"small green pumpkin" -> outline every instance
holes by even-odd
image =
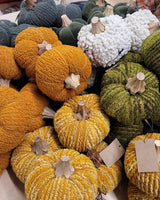
[[[103,106],[105,112],[110,116],[117,119],[117,120],[125,125],[139,124],[141,120],[150,118],[150,114],[149,110],[155,110],[159,105],[159,100],[160,96],[159,89],[159,83],[157,77],[153,73],[146,69],[141,65],[137,63],[128,62],[128,63],[121,64],[117,67],[105,73],[102,80],[100,98],[101,105]]]
[[[129,62],[139,63],[139,64],[143,63],[143,58],[141,54],[136,52],[131,52],[131,51],[127,53],[120,61]]]

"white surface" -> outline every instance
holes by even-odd
[[[3,15],[0,15],[0,21],[1,19],[10,20],[12,22],[16,22],[17,14],[18,16],[19,11],[15,12]]]

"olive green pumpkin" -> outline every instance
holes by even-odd
[[[102,80],[101,86],[100,101],[103,108],[106,113],[110,116],[117,119],[120,122],[127,125],[139,124],[141,120],[150,118],[150,114],[149,110],[153,111],[155,109],[159,106],[160,93],[159,92],[159,83],[157,77],[153,73],[146,69],[141,65],[137,63],[127,62],[129,63],[121,64],[115,68],[105,73]],[[144,80],[139,80],[139,75],[143,75],[142,76]],[[130,84],[133,82],[135,84]]]
[[[160,77],[160,30],[157,31],[146,38],[143,42],[141,48],[141,53],[145,63],[146,67],[153,71],[158,77],[159,79]]]
[[[139,64],[143,63],[143,58],[141,54],[136,52],[129,52],[123,57],[122,58],[120,61],[129,62],[139,63]]]

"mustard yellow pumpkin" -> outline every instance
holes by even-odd
[[[39,89],[45,94],[53,100],[58,101],[64,101],[68,99],[77,94],[80,94],[87,86],[89,78],[91,74],[91,64],[88,58],[84,52],[80,49],[79,48],[67,45],[61,45],[63,46],[58,46],[51,49],[51,50],[44,53],[40,56],[37,62],[36,67],[36,82]]]
[[[54,131],[53,127],[49,126],[44,126],[32,132],[27,133],[25,137],[23,142],[14,150],[11,158],[11,162],[12,168],[16,175],[19,179],[21,182],[25,183],[26,177],[29,172],[30,174],[30,170],[33,166],[35,161],[40,158],[46,156],[48,156],[51,152],[55,152],[56,150],[60,149],[60,145],[57,136]]]
[[[7,153],[0,154],[0,176],[2,174],[4,169],[8,167],[9,163],[10,155],[11,152],[5,152]]]
[[[25,183],[25,192],[27,200],[31,200],[35,199],[42,200],[83,200],[81,199],[88,200],[93,200],[96,198],[98,186],[97,183],[97,171],[94,165],[90,159],[86,156],[77,152],[77,151],[70,149],[62,149],[50,154],[50,158],[45,156],[45,159],[41,159],[37,160],[31,170],[31,172],[28,176]]]
[[[56,113],[54,119],[54,125],[55,129],[58,134],[58,137],[62,145],[65,147],[74,149],[80,152],[83,152],[89,150],[93,148],[99,143],[107,136],[110,129],[110,123],[109,118],[105,115],[101,109],[98,95],[94,94],[87,94],[89,95],[75,96],[73,97],[64,103],[64,104]]]
[[[34,28],[36,27],[30,27],[18,34],[18,35],[15,42],[15,49],[14,53],[16,61],[19,65],[20,67],[25,69],[26,74],[29,78],[30,81],[35,81],[35,67],[38,57],[46,50],[48,50],[53,47],[62,44],[58,39],[58,38],[55,32],[48,28],[42,27]]]

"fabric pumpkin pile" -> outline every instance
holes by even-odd
[[[138,173],[135,149],[135,141],[149,139],[159,140],[160,114],[160,90],[159,86],[160,72],[159,68],[160,36],[160,23],[152,10],[141,8],[131,4],[123,3],[112,6],[102,0],[88,0],[81,9],[78,4],[64,5],[63,1],[59,6],[52,0],[27,1],[22,2],[17,24],[5,20],[0,22],[0,31],[3,36],[0,40],[0,107],[1,121],[0,128],[0,175],[10,162],[12,168],[17,177],[25,186],[26,200],[61,200],[65,199],[70,200],[91,200],[100,199],[105,194],[114,191],[123,179],[123,167],[129,181],[128,192],[128,198],[132,200],[153,199],[159,198],[159,172],[153,173]],[[105,162],[101,154],[111,143],[117,137],[126,151],[122,159],[118,159],[109,167]]]

